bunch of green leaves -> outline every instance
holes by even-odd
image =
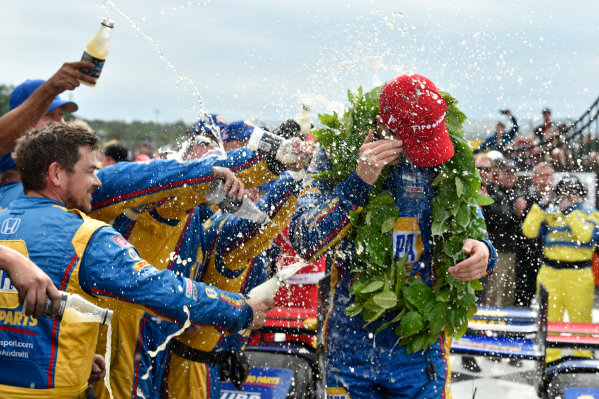
[[[435,194],[431,204],[434,269],[438,277],[432,289],[416,277],[406,279],[406,256],[398,260],[394,260],[391,233],[399,212],[390,193],[382,191],[381,187],[389,172],[385,168],[361,211],[350,211],[350,221],[353,227],[351,237],[356,247],[356,256],[360,263],[352,268],[357,278],[350,289],[354,301],[345,311],[350,318],[361,314],[366,326],[387,314],[387,321],[377,329],[376,334],[396,323],[395,332],[401,345],[406,345],[409,352],[419,351],[434,343],[444,331],[459,337],[465,332],[468,320],[476,311],[474,292],[482,288],[479,281],[462,282],[449,274],[447,269],[465,258],[462,247],[466,238],[482,239],[486,231],[485,222],[477,217],[477,207],[493,202],[490,198],[479,193],[481,185],[480,177],[476,169],[471,148],[464,136],[462,126],[466,117],[457,107],[457,102],[450,94],[441,93],[447,104],[446,124],[454,149],[454,157],[437,168],[438,174],[433,183]],[[356,167],[360,147],[370,129],[376,128],[376,117],[379,111],[380,86],[366,93],[360,88],[356,94],[348,93],[349,105],[343,116],[323,114],[318,116],[326,128],[318,130],[312,134],[326,150],[333,169],[320,175],[335,184],[347,178]]]
[[[323,173],[317,178],[325,178],[336,184],[346,179],[355,169],[357,165],[359,150],[370,129],[376,129],[376,117],[379,111],[379,99],[382,85],[364,93],[361,86],[355,94],[348,90],[348,100],[350,105],[341,117],[335,112],[331,114],[319,114],[319,119],[326,128],[313,130],[311,133],[321,146],[325,148],[333,169]]]

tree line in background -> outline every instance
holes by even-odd
[[[106,142],[115,139],[121,140],[128,148],[132,150],[143,143],[147,143],[157,148],[180,141],[186,131],[190,129],[189,125],[182,121],[178,121],[173,123],[160,123],[136,121],[130,122],[118,121],[90,120],[84,119],[99,137],[102,142]],[[3,115],[9,111],[9,97],[14,87],[0,84],[0,115]],[[64,119],[68,121],[75,119],[74,115],[67,115]]]

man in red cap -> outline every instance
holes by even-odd
[[[445,125],[446,103],[433,83],[426,77],[419,75],[404,75],[393,80],[383,88],[380,97],[379,134],[386,138],[392,134],[398,138],[374,140],[375,133],[371,131],[361,147],[356,169],[346,180],[334,186],[327,180],[310,178],[315,174],[332,169],[323,149],[315,155],[290,226],[290,237],[295,248],[306,259],[313,262],[324,255],[331,257],[333,291],[324,334],[327,351],[327,393],[336,397],[367,398],[445,398],[448,381],[447,364],[450,341],[443,337],[424,351],[408,354],[405,346],[397,344],[398,339],[393,328],[384,329],[376,335],[377,329],[392,318],[384,316],[366,326],[361,317],[348,318],[344,312],[351,302],[350,290],[355,276],[350,270],[360,264],[350,235],[352,228],[349,215],[350,211],[360,211],[383,168],[390,163],[389,174],[383,185],[390,192],[400,210],[392,231],[393,250],[396,260],[407,254],[408,274],[419,278],[431,287],[436,279],[433,264],[433,245],[431,231],[431,201],[435,195],[432,183],[438,172],[436,166],[450,159],[455,153]],[[488,240],[480,241],[467,238],[461,249],[470,256],[448,270],[457,279],[466,281],[480,278],[495,264],[496,252]]]

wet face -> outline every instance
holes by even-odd
[[[241,148],[245,146],[247,140],[230,140],[228,141],[223,143],[223,148],[224,146],[225,151],[228,151]]]
[[[64,108],[60,107],[50,111],[46,112],[35,126],[36,129],[40,128],[54,122],[65,123],[64,118],[65,112]]]
[[[66,183],[63,189],[63,202],[68,208],[80,210],[87,213],[91,212],[91,206],[92,194],[95,189],[102,185],[96,174],[98,161],[98,156],[97,152],[86,146],[80,146],[79,149],[80,160],[75,164],[72,172],[66,172]]]
[[[189,147],[185,154],[184,159],[187,160],[193,160],[200,159],[202,156],[215,149],[215,146],[208,145],[202,143],[198,144],[194,144]]]
[[[582,197],[579,193],[573,192],[569,193],[567,193],[562,195],[558,198],[557,202],[561,210],[564,211],[570,207],[577,204],[582,201]]]
[[[553,170],[550,168],[541,167],[536,170],[533,174],[531,181],[533,186],[537,192],[546,192],[550,190],[552,186],[553,180]]]

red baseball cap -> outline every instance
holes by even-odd
[[[384,122],[404,144],[404,150],[411,161],[419,167],[430,167],[438,165],[450,159],[454,154],[453,146],[445,125],[445,119],[447,106],[445,101],[431,80],[421,75],[416,74],[399,76],[384,86],[380,96],[380,114]]]

